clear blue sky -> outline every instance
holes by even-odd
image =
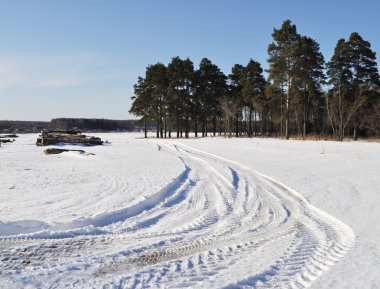
[[[380,5],[378,0],[344,1],[274,0],[270,1],[180,0],[138,0],[134,1],[122,0],[32,0],[0,0],[0,119],[17,120],[49,120],[55,117],[93,117],[119,119],[129,118],[130,98],[133,94],[133,86],[139,75],[144,75],[146,66],[157,62],[168,63],[172,56],[189,57],[197,68],[201,58],[208,57],[227,74],[235,63],[246,64],[250,58],[259,60],[266,69],[267,47],[274,27],[280,27],[284,19],[291,19],[301,34],[314,38],[319,42],[325,58],[329,61],[338,38],[348,38],[350,32],[357,31],[365,39],[371,42],[373,50],[380,54]]]

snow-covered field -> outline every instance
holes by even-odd
[[[346,143],[286,141],[267,139],[231,139],[215,138],[180,140],[141,139],[142,134],[100,134],[109,144],[103,146],[83,148],[92,155],[69,152],[58,155],[43,155],[43,149],[34,145],[37,135],[22,135],[15,143],[4,145],[0,150],[0,288],[306,288],[380,288],[380,209],[380,143],[350,142]]]

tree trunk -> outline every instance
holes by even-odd
[[[147,137],[147,124],[145,119],[144,121],[144,135],[146,139]]]
[[[215,138],[216,134],[216,115],[214,112],[213,117],[213,135]]]
[[[167,128],[166,119],[165,117],[164,124],[164,137],[167,138]]]
[[[205,137],[206,126],[206,122],[204,114],[202,117],[202,122],[201,126],[202,132],[202,137]]]
[[[180,134],[180,122],[179,115],[177,115],[177,138],[179,138]]]
[[[306,137],[306,124],[307,120],[306,105],[306,101],[304,104],[303,122],[302,137],[304,141]]]
[[[222,134],[222,118],[219,118],[219,136],[223,135]]]
[[[205,114],[204,119],[204,124],[203,122],[204,126],[203,128],[204,132],[203,136],[206,136],[206,138],[208,133],[207,130],[207,118]]]
[[[159,137],[159,119],[157,116],[156,123],[156,135],[158,139]]]
[[[289,140],[289,117],[288,102],[287,104],[286,114],[285,123],[285,136],[286,140]]]
[[[237,112],[236,115],[236,125],[235,123],[236,127],[236,137],[240,136],[239,135],[239,112]]]
[[[304,82],[304,98],[303,105],[304,103],[303,112],[303,129],[302,133],[303,135],[302,137],[304,141],[306,137],[306,129],[308,117],[308,112],[307,114],[309,103],[309,97],[310,93],[308,93],[308,97],[307,101],[305,96],[306,92],[306,85]]]
[[[280,134],[282,139],[283,137],[283,94],[281,94],[281,98],[280,113],[281,116],[280,121]],[[278,130],[277,128],[276,130]]]
[[[252,109],[250,106],[249,111],[249,124],[248,128],[249,126],[248,135],[250,137],[252,137]]]
[[[304,119],[303,126],[303,140],[305,140],[306,136],[306,123]]]
[[[289,117],[290,115],[289,110],[290,92],[291,79],[288,75],[287,85],[287,89],[286,106],[286,111],[285,128],[285,137],[287,141],[289,138]]]
[[[358,140],[358,127],[357,122],[355,119],[354,127],[353,136],[353,140],[356,141]]]
[[[188,116],[186,116],[185,123],[185,138],[189,138],[189,127],[188,123],[189,125],[189,120]]]

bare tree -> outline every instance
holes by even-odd
[[[224,127],[224,137],[231,137],[232,131],[232,126],[234,122],[234,117],[235,119],[238,109],[238,108],[235,103],[231,100],[230,100],[225,96],[224,95],[221,99],[220,106],[222,114],[223,121]]]
[[[343,96],[344,94],[341,89],[326,94],[326,106],[328,118],[333,132],[333,135],[336,140],[343,141],[345,134],[346,128],[352,119],[353,115],[361,108],[366,101],[366,97],[363,91],[365,86],[359,86],[359,92],[358,97],[355,98],[354,101],[349,101]]]

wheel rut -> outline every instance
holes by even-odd
[[[180,287],[203,288],[214,288],[223,284],[222,288],[306,288],[325,271],[330,269],[349,249],[354,243],[355,236],[350,227],[308,203],[300,194],[275,180],[238,163],[194,149],[183,144],[169,141],[155,141],[160,153],[175,154],[184,166],[184,171],[170,184],[141,204],[102,216],[62,227],[52,232],[50,236],[38,233],[0,238],[0,276],[5,276],[18,286],[25,276],[49,275],[47,283],[36,287],[48,288],[56,283],[84,289],[89,283],[94,287],[100,286],[105,275],[112,276],[112,288],[176,288]],[[114,188],[125,188],[111,183],[106,189]],[[121,178],[118,183],[124,184]]]

